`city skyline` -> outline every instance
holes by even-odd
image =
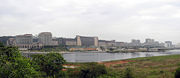
[[[0,0],[0,22],[1,20],[0,27],[0,36],[6,36],[11,35],[31,33],[34,35],[40,32],[48,31],[53,33],[53,36],[62,37],[68,37],[72,38],[77,35],[93,36],[97,36],[101,39],[112,40],[116,40],[125,42],[129,42],[133,39],[139,39],[143,42],[145,38],[152,38],[163,42],[167,40],[173,41],[175,43],[180,43],[179,36],[180,30],[179,22],[180,18],[180,10],[178,4],[180,1],[176,0],[135,0],[137,1],[131,0],[91,0],[93,1],[85,0],[80,0],[76,1],[72,0],[52,0],[54,1],[44,0],[19,1],[7,0]]]
[[[58,36],[54,36],[52,32],[40,32],[40,33],[33,35],[35,34],[30,33],[22,34],[13,35],[9,36],[11,35],[7,36],[9,35],[5,36],[0,36],[1,37],[13,37],[14,38],[20,36],[28,35],[32,35],[33,38],[39,38],[42,33],[44,34],[45,33],[52,35],[49,37],[53,37],[51,39],[63,38],[68,39],[73,39],[79,36],[80,37],[91,37],[96,38],[96,37],[100,40],[114,41],[121,42],[129,43],[133,43],[135,40],[135,43],[139,42],[140,43],[146,43],[148,39],[149,40],[152,40],[150,41],[156,42],[163,43],[167,41],[171,41],[170,40],[160,41],[156,39],[150,38],[146,38],[143,40],[135,38],[131,39],[127,41],[118,40],[114,39],[104,39],[98,36],[86,35],[76,35],[73,37],[66,37]],[[171,42],[174,44],[177,44],[173,42]]]
[[[73,37],[63,36],[56,36],[51,32],[49,33],[52,33],[52,38],[75,38],[77,36],[85,36],[94,37],[98,37],[100,41],[101,40],[110,40],[108,41],[114,40],[120,42],[125,42],[129,43],[133,41],[131,40],[140,40],[141,43],[145,43],[146,41],[146,39],[152,39],[161,43],[164,43],[166,41],[170,41],[172,40],[166,40],[162,41],[151,37],[139,39],[138,38],[134,38],[127,40],[124,41],[120,39],[121,40],[109,38],[110,39],[106,38],[108,39],[105,38],[100,37],[102,36],[87,35],[83,35],[77,34],[79,35],[74,35]],[[6,35],[0,36],[1,37],[3,37],[8,36],[6,37],[10,36],[14,36],[15,37],[16,36],[28,34],[26,35],[31,34],[32,34],[33,37],[38,37],[39,34],[43,32],[40,32],[35,34],[29,33],[20,34],[12,35]],[[180,43],[176,43],[172,41],[173,43],[174,44],[178,44]]]

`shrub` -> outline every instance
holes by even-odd
[[[126,69],[125,73],[124,78],[135,78],[133,73],[132,70],[133,69],[127,68]]]
[[[107,70],[105,66],[103,65],[101,65],[96,63],[93,63],[89,64],[83,67],[82,68],[80,71],[80,78],[96,78],[102,75],[107,74]]]
[[[180,68],[178,68],[175,73],[175,78],[180,78]]]

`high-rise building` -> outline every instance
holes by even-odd
[[[39,42],[43,44],[45,46],[52,45],[52,36],[51,32],[43,32],[39,34],[38,37]]]

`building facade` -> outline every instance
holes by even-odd
[[[39,42],[43,44],[44,46],[48,46],[52,45],[51,41],[52,43],[52,36],[51,32],[43,32],[39,34],[38,37]]]
[[[173,46],[172,41],[165,41],[165,47],[169,48],[173,48]]]
[[[86,47],[93,46],[98,47],[98,42],[99,44],[98,39],[98,37],[90,37],[80,36],[76,36],[76,38],[75,38],[77,42],[77,46],[88,46]]]
[[[99,40],[99,46],[106,47],[114,47],[116,44],[115,40],[108,41],[104,40]]]
[[[18,46],[20,48],[25,48],[29,49],[32,48],[33,41],[33,37],[32,34],[25,34],[23,35],[17,35],[15,39],[16,41],[16,46]]]

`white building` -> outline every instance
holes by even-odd
[[[38,37],[38,41],[44,45],[45,46],[52,45],[52,36],[51,32],[43,32],[39,34]]]

